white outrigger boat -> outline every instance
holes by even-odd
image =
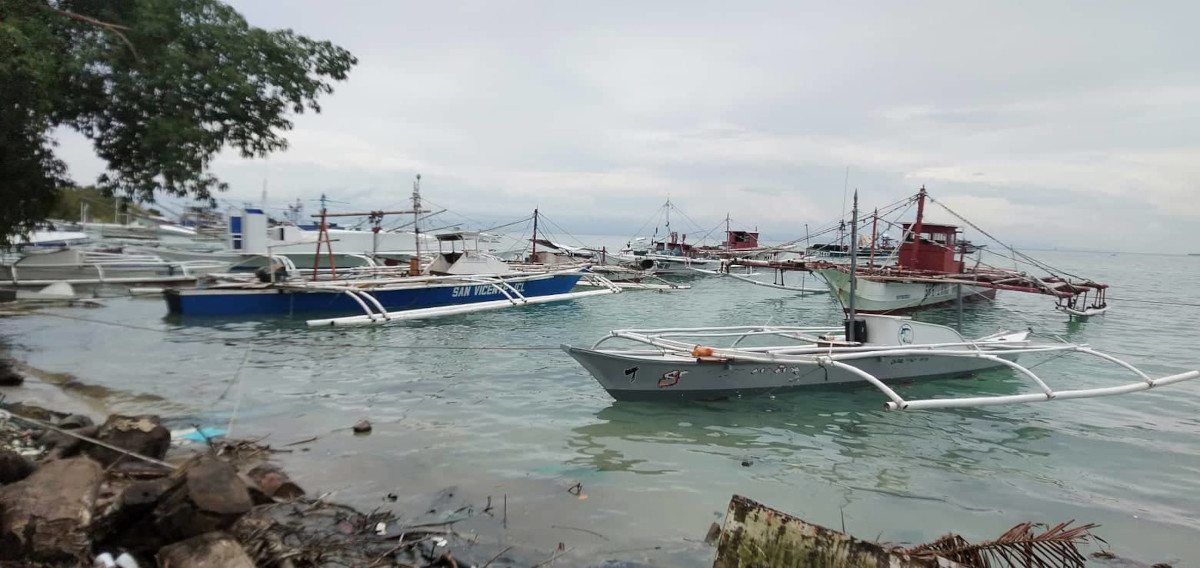
[[[705,400],[776,393],[823,386],[869,384],[886,395],[888,410],[928,409],[1063,400],[1124,394],[1197,378],[1200,372],[1194,370],[1154,379],[1131,364],[1081,344],[1040,344],[1029,341],[1030,332],[1003,332],[968,341],[950,327],[915,321],[903,316],[856,314],[852,298],[844,328],[764,326],[685,328],[612,331],[588,349],[562,345],[563,349],[583,366],[616,400]],[[1038,390],[1027,394],[906,400],[885,383],[891,382],[969,376],[985,370],[1007,367],[1031,381]],[[1022,356],[1071,354],[1091,355],[1127,370],[1137,376],[1137,381],[1117,386],[1055,391],[1029,368],[1016,362]],[[631,349],[600,349],[603,344],[612,339],[628,340],[642,345]],[[787,340],[786,345],[741,346],[750,339]],[[714,346],[716,341],[730,341],[727,347]],[[850,274],[854,274],[855,257],[852,253]],[[854,211],[857,218],[857,194]]]
[[[1028,341],[1029,331],[999,333],[971,341],[965,340],[954,329],[897,316],[861,315],[857,331],[860,341],[847,341],[844,330],[837,328],[762,326],[637,330],[615,330],[588,349],[566,346],[562,348],[590,372],[607,392],[617,400],[705,400],[779,393],[813,387],[868,383],[885,393],[889,410],[941,408],[1074,399],[1128,393],[1196,378],[1200,372],[1192,371],[1155,379],[1130,364],[1080,344],[1039,344]],[[1072,352],[1094,356],[1129,370],[1141,380],[1120,386],[1057,391],[1017,360],[1020,356],[1057,354]],[[1034,382],[1039,392],[1001,396],[915,400],[905,400],[886,382],[961,377],[1005,366]],[[788,346],[739,347],[744,340],[766,337],[788,341]],[[624,339],[643,344],[641,349],[600,349],[601,345],[612,339]],[[731,341],[729,347],[710,347],[703,344],[723,340]]]

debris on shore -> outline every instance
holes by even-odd
[[[411,567],[506,566],[531,565],[520,551],[470,542],[454,531],[453,522],[404,525],[388,512],[363,513],[352,508],[309,497],[280,467],[267,461],[272,448],[251,441],[206,439],[201,451],[171,451],[171,434],[157,416],[110,416],[99,426],[84,417],[19,403],[0,403],[0,565],[43,566],[119,566],[194,568],[210,566],[298,568],[332,566]]]
[[[840,531],[819,526],[781,512],[739,495],[734,495],[730,502],[717,544],[717,556],[712,568],[855,568],[867,566],[887,566],[895,568],[990,568],[994,567],[1023,568],[1048,567],[1083,568],[1087,561],[1077,546],[1089,542],[1105,542],[1089,532],[1097,526],[1089,523],[1071,527],[1073,521],[1051,526],[1024,523],[1018,524],[994,540],[973,544],[957,534],[949,534],[933,542],[913,547],[904,547],[862,540]],[[1108,557],[1116,556],[1106,551]]]

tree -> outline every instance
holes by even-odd
[[[206,199],[228,186],[207,171],[209,163],[223,147],[236,148],[244,158],[263,157],[288,146],[282,133],[292,128],[291,115],[319,110],[318,96],[332,92],[332,82],[344,80],[357,60],[349,52],[329,42],[314,40],[288,30],[268,31],[250,26],[238,12],[217,0],[0,0],[0,204],[0,246],[7,245],[12,234],[30,230],[48,215],[62,189],[73,185],[62,161],[55,156],[52,132],[59,127],[71,128],[88,138],[108,168],[95,184],[106,193],[124,195],[139,201],[152,201],[157,193]]]

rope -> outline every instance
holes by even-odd
[[[235,383],[238,387],[237,397],[235,401],[235,405],[226,429],[226,437],[231,437],[235,421],[238,414],[243,397],[243,383],[240,379],[241,372],[248,360],[249,355],[252,349],[249,344],[245,350],[243,358],[235,372],[231,386]],[[226,395],[222,392],[221,399]],[[226,393],[229,391],[227,387]]]
[[[1196,307],[1200,307],[1200,303],[1175,302],[1171,301],[1162,301],[1138,299],[1118,298],[1109,297],[1106,299],[1116,301],[1142,303],[1179,306]]]
[[[177,471],[178,467],[172,464],[130,451],[96,439],[76,433],[70,430],[65,430],[41,421],[16,414],[9,411],[0,411],[13,418],[81,440],[99,446],[115,451],[122,454]]]

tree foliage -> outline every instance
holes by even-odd
[[[64,164],[55,155],[52,134],[56,127],[72,128],[87,137],[108,168],[95,184],[105,192],[148,201],[157,193],[205,199],[228,187],[208,171],[209,163],[223,147],[236,148],[243,157],[262,157],[288,146],[283,134],[292,127],[291,116],[309,110],[320,112],[318,97],[332,92],[332,83],[343,80],[357,61],[349,52],[329,42],[314,40],[288,30],[268,31],[250,26],[236,10],[216,0],[0,0],[0,163],[0,245],[13,233],[28,230],[47,216],[62,189],[71,185]]]

